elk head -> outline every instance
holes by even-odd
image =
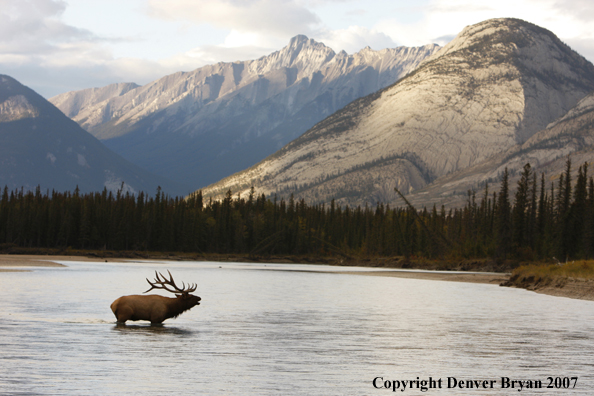
[[[149,281],[147,277],[146,280],[152,287],[143,293],[147,293],[154,289],[161,289],[175,294],[176,298],[191,304],[191,305],[188,309],[196,305],[199,305],[200,297],[190,294],[196,290],[197,286],[196,284],[189,284],[187,289],[183,281],[181,290],[175,283],[171,274],[168,269],[169,279],[165,278],[165,276],[155,271],[156,276],[154,282]],[[171,288],[167,287],[170,286]]]
[[[200,304],[201,298],[190,293],[196,291],[197,284],[189,284],[187,288],[183,281],[181,288],[176,285],[170,272],[168,270],[169,280],[163,275],[155,271],[156,276],[153,282],[146,280],[152,287],[143,293],[146,293],[154,289],[161,289],[175,294],[175,298],[164,297],[157,295],[138,295],[124,296],[117,299],[112,303],[111,308],[119,323],[124,323],[128,320],[148,320],[152,323],[160,323],[169,318],[175,318],[185,311],[190,309],[195,306]]]

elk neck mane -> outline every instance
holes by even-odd
[[[169,307],[170,314],[172,315],[171,318],[176,318],[184,312],[189,310],[195,306],[190,304],[190,298],[185,298],[182,296],[177,296],[174,298],[168,297],[175,300],[173,305],[172,303]]]

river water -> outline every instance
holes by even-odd
[[[441,379],[441,389],[436,382],[431,390],[397,388],[397,394],[488,395],[518,394],[520,384],[502,390],[503,379],[541,381],[543,388],[556,379],[560,389],[526,389],[527,381],[519,394],[594,395],[594,302],[541,295],[523,290],[487,285],[303,271],[307,269],[334,271],[327,267],[175,262],[133,263],[64,262],[65,268],[35,268],[30,272],[0,272],[0,395],[152,395],[177,394],[224,395],[391,395],[395,381]],[[145,278],[153,279],[155,271],[171,270],[175,280],[199,284],[196,294],[202,297],[202,304],[158,327],[145,322],[129,322],[126,326],[117,325],[109,304],[120,295],[139,294],[148,288]],[[459,382],[491,380],[494,388],[460,389]]]

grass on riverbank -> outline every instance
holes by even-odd
[[[541,287],[551,285],[560,286],[568,280],[594,280],[594,260],[581,260],[562,264],[534,264],[524,265],[514,269],[507,285],[510,286],[527,287],[531,286],[536,287]]]

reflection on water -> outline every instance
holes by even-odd
[[[372,381],[377,376],[392,380],[454,377],[469,380],[528,379],[545,381],[547,377],[579,377],[575,390],[554,390],[554,394],[587,395],[594,389],[594,303],[535,294],[527,291],[487,285],[333,274],[269,270],[279,267],[210,263],[71,263],[68,268],[41,268],[28,273],[0,272],[0,395],[153,395],[171,393],[275,395],[279,394],[334,395],[388,394],[391,390],[373,388]],[[146,291],[146,277],[168,268],[179,281],[199,283],[196,294],[202,297],[202,304],[161,326],[139,321],[117,324],[109,306],[118,296]],[[444,389],[433,392],[446,395],[511,394],[510,390],[494,389]],[[551,394],[551,390],[522,390],[521,394]],[[404,394],[421,392],[409,389]],[[289,266],[300,271],[303,266]]]
[[[116,323],[112,330],[119,332],[123,334],[135,334],[144,333],[148,335],[158,335],[169,334],[179,336],[192,336],[196,331],[176,327],[166,326],[163,324],[136,325],[132,324],[126,324]]]

